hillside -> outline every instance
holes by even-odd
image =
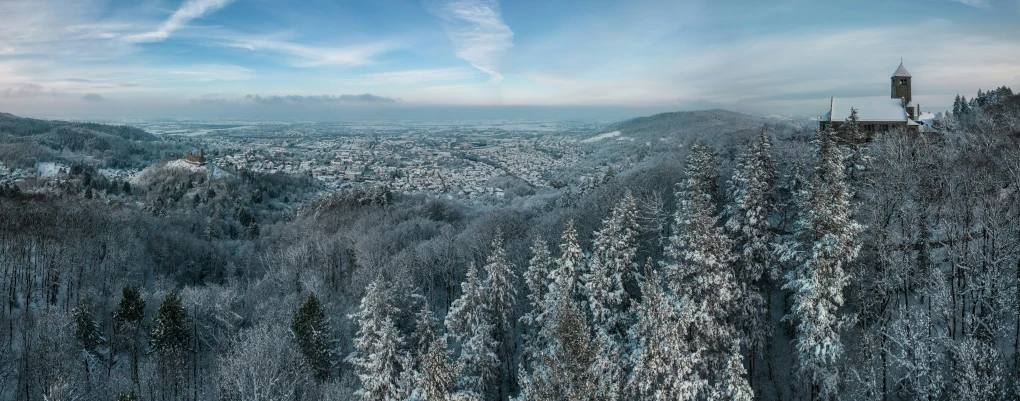
[[[6,113],[0,113],[0,161],[9,166],[31,166],[40,161],[59,161],[69,163],[81,163],[96,164],[102,167],[126,167],[141,166],[161,157],[168,145],[152,134],[135,127],[84,122],[73,122],[25,118]]]
[[[758,127],[767,122],[767,119],[730,111],[718,109],[662,113],[646,117],[635,118],[618,123],[612,128],[620,131],[623,136],[642,138],[652,136],[657,137],[665,135],[697,135],[705,133],[712,133],[729,132]]]

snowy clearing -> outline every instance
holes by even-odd
[[[600,141],[604,139],[620,136],[622,132],[618,131],[614,131],[606,133],[600,134],[594,137],[585,139],[580,141],[582,143],[592,143]]]

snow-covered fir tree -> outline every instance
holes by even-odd
[[[540,313],[534,318],[538,323],[536,341],[536,346],[528,352],[537,355],[547,352],[555,335],[556,320],[560,313],[558,309],[563,303],[560,299],[567,298],[572,300],[581,299],[579,279],[580,270],[584,265],[584,255],[578,243],[577,234],[571,219],[565,228],[560,246],[561,254],[548,276],[548,288],[537,309]]]
[[[334,347],[326,316],[318,299],[314,294],[310,294],[302,303],[292,319],[291,326],[291,332],[298,347],[304,357],[304,361],[312,370],[316,379],[321,381],[329,378],[333,366],[332,351]]]
[[[782,249],[781,261],[793,263],[793,269],[786,277],[784,288],[793,292],[793,304],[790,316],[796,327],[796,347],[799,371],[812,385],[812,393],[816,393],[824,398],[834,396],[839,379],[835,361],[843,354],[843,344],[840,337],[841,326],[846,322],[839,310],[845,301],[843,291],[850,279],[846,266],[857,257],[861,247],[859,236],[863,227],[853,220],[850,200],[852,195],[846,183],[842,154],[833,137],[833,132],[820,132],[816,144],[819,164],[814,171],[805,193],[801,195],[800,216],[794,241]]]
[[[413,378],[414,389],[408,401],[448,401],[454,398],[456,390],[455,386],[459,371],[452,360],[452,356],[449,351],[446,337],[441,335],[435,337],[427,346],[424,353],[417,357],[416,367]]]
[[[491,249],[485,268],[487,275],[484,285],[484,292],[487,296],[487,308],[491,316],[493,332],[493,339],[497,344],[497,355],[502,363],[500,367],[500,380],[496,383],[500,391],[506,387],[502,384],[514,373],[512,366],[513,341],[516,325],[517,277],[512,266],[507,263],[503,242],[503,237],[501,231],[497,230],[491,245]]]
[[[599,400],[610,399],[600,392],[601,379],[593,368],[601,348],[592,338],[583,311],[576,305],[576,301],[565,293],[559,293],[549,323],[549,347],[543,351],[530,376],[522,379],[524,389],[519,400]]]
[[[634,344],[630,359],[634,365],[626,388],[633,399],[664,401],[669,400],[694,400],[707,387],[707,382],[699,376],[696,367],[702,362],[701,351],[692,347],[691,343],[686,340],[694,323],[691,311],[664,290],[660,276],[653,270],[650,260],[646,267],[642,286],[642,302],[634,304],[637,320],[629,332],[630,341]]]
[[[528,310],[520,319],[523,330],[524,349],[522,359],[525,363],[529,363],[537,357],[537,352],[544,348],[544,343],[539,335],[543,322],[540,317],[544,316],[544,302],[546,295],[549,291],[551,270],[554,263],[548,248],[548,244],[540,236],[536,236],[531,247],[532,256],[523,277],[527,290]]]
[[[741,158],[728,184],[728,202],[724,214],[727,219],[724,227],[734,238],[736,258],[735,262],[738,279],[744,282],[756,282],[765,277],[779,277],[771,271],[776,267],[772,262],[772,244],[775,237],[768,217],[776,207],[772,195],[776,182],[776,173],[771,151],[772,145],[771,140],[763,129],[756,141]]]
[[[602,347],[593,366],[594,372],[600,379],[600,392],[605,399],[617,399],[622,395],[625,382],[626,364],[621,363],[622,357],[627,351],[626,334],[632,320],[630,312],[631,294],[627,291],[628,287],[637,289],[636,263],[638,226],[636,200],[628,190],[624,197],[613,209],[610,216],[603,221],[603,228],[594,234],[592,254],[588,264],[590,268],[581,278],[588,309],[587,315],[592,319],[593,336]]]
[[[743,297],[735,301],[738,326],[742,331],[743,343],[751,349],[750,356],[752,367],[767,335],[768,318],[763,290],[772,286],[764,281],[778,279],[778,271],[772,255],[775,237],[769,218],[776,207],[773,197],[776,175],[771,149],[771,140],[763,128],[758,138],[741,157],[728,183],[728,203],[724,211],[726,219],[725,229],[734,240],[734,273],[741,288],[739,293]]]
[[[747,372],[744,366],[743,359],[738,344],[734,344],[722,372],[720,381],[719,379],[710,391],[706,398],[710,400],[727,401],[752,401],[754,398],[754,392],[747,379]]]
[[[490,295],[478,275],[478,269],[472,264],[463,283],[461,296],[453,302],[446,318],[445,325],[453,339],[460,344],[460,354],[457,361],[459,365],[460,373],[458,388],[463,391],[485,399],[497,393],[499,367],[498,344],[493,335],[495,326],[492,322],[492,314],[487,301]]]
[[[555,269],[550,274],[551,285],[547,296],[548,304],[556,304],[561,293],[572,297],[580,297],[579,276],[586,269],[585,256],[579,244],[573,220],[567,222],[560,245],[561,254],[556,263]]]
[[[718,194],[718,182],[717,184],[719,162],[712,147],[703,141],[696,141],[691,144],[686,163],[685,169],[686,179],[693,190],[697,190],[708,195],[714,199]]]
[[[603,228],[594,234],[592,255],[589,264],[590,269],[581,277],[584,287],[584,292],[587,299],[588,313],[592,318],[595,331],[605,331],[611,338],[622,339],[625,335],[629,319],[628,314],[631,298],[626,289],[626,285],[636,286],[636,260],[637,255],[636,242],[638,232],[636,200],[628,190],[624,197],[613,209],[610,216],[603,221]]]
[[[674,296],[681,298],[692,312],[696,322],[692,331],[692,344],[703,352],[704,366],[699,368],[702,376],[711,379],[710,374],[721,371],[720,366],[725,363],[731,345],[736,339],[735,330],[730,320],[736,306],[735,301],[743,298],[733,270],[732,242],[717,223],[715,204],[711,195],[705,191],[715,179],[710,173],[715,171],[716,161],[712,149],[703,145],[693,147],[686,163],[689,175],[681,184],[677,196],[678,205],[674,220],[673,232],[666,250],[666,259],[662,265],[669,289]]]
[[[488,292],[488,305],[493,317],[493,323],[497,330],[510,331],[514,326],[516,319],[515,315],[517,291],[515,284],[517,280],[513,267],[507,263],[503,242],[502,234],[498,230],[491,244],[491,249],[485,268],[487,275],[484,285]]]
[[[368,401],[380,401],[401,400],[407,395],[410,386],[404,373],[411,363],[410,357],[404,349],[404,337],[395,324],[393,316],[398,312],[393,305],[390,290],[382,278],[378,277],[367,287],[357,312],[348,316],[357,323],[358,331],[354,340],[354,350],[345,360],[354,366],[362,385],[355,394],[362,399]]]
[[[157,368],[162,379],[159,391],[166,395],[171,395],[175,398],[183,390],[185,383],[184,370],[190,349],[189,344],[191,340],[191,329],[190,320],[187,312],[183,307],[180,297],[174,292],[169,292],[159,308],[150,335],[150,350],[157,355]]]

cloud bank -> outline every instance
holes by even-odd
[[[397,103],[400,99],[385,97],[366,93],[362,94],[322,95],[314,96],[288,95],[284,96],[275,95],[265,96],[249,94],[244,97],[245,101],[263,105],[289,105],[312,104],[364,103],[369,104],[384,104]]]

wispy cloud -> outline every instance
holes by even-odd
[[[449,2],[434,12],[439,17],[444,21],[447,35],[456,48],[455,54],[460,58],[468,62],[474,67],[490,75],[490,82],[499,82],[504,78],[497,70],[498,62],[505,52],[513,47],[514,32],[503,21],[500,8],[497,2],[493,0],[455,0]]]
[[[181,7],[164,22],[159,27],[157,30],[129,36],[124,39],[134,43],[145,42],[155,42],[165,40],[175,31],[186,25],[192,20],[198,18],[222,8],[234,0],[185,0]]]
[[[426,69],[382,72],[359,75],[352,80],[344,80],[345,83],[364,85],[406,85],[429,82],[436,82],[455,81],[470,78],[479,74],[477,71],[465,68],[442,68],[438,69]]]
[[[987,9],[992,7],[987,0],[950,0],[956,2],[973,7],[978,8]]]
[[[390,103],[397,103],[398,99],[386,97],[366,93],[357,95],[353,94],[329,95],[308,96],[294,95],[281,96],[275,95],[265,96],[248,94],[244,98],[245,101],[253,102],[257,104],[270,105],[318,104],[351,103],[373,103],[377,104]]]
[[[200,81],[224,81],[245,80],[255,78],[253,71],[247,68],[234,65],[199,65],[179,69],[175,69],[168,71],[171,76],[187,77],[189,80]]]
[[[373,62],[374,57],[393,50],[399,47],[393,42],[379,42],[347,47],[322,47],[277,40],[253,38],[231,38],[222,43],[226,46],[244,49],[252,51],[268,51],[282,54],[287,56],[287,63],[297,67],[342,66],[355,66],[369,64]]]

